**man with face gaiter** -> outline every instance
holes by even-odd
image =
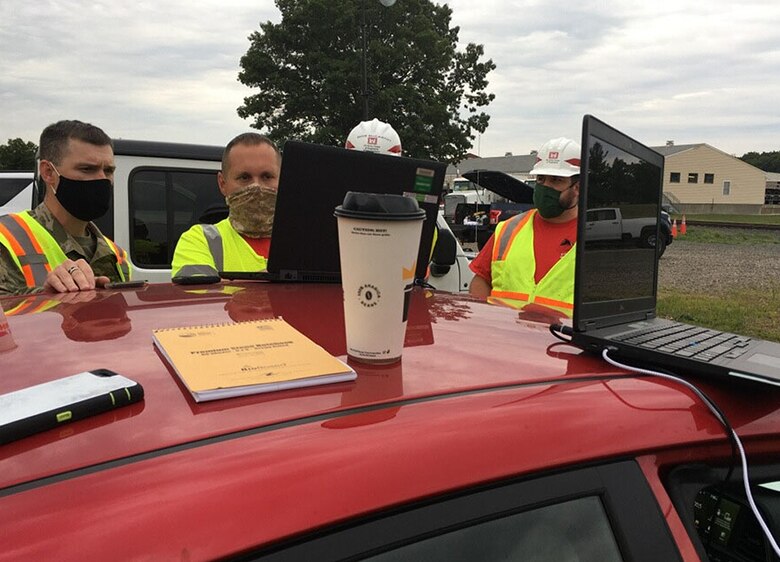
[[[475,274],[470,287],[470,294],[520,309],[544,307],[559,315],[570,317],[573,309],[574,273],[579,191],[580,147],[575,141],[565,138],[556,138],[545,143],[538,151],[536,164],[530,173],[536,176],[533,200],[535,208],[498,224],[493,235],[469,266]]]
[[[192,227],[181,236],[175,249],[172,266],[172,277],[216,276],[221,271],[254,272],[265,270],[269,251],[281,162],[281,156],[277,147],[268,137],[255,133],[245,133],[236,137],[228,143],[223,154],[221,170],[217,178],[220,191],[225,198],[229,211],[229,217],[213,225],[198,224]]]
[[[111,205],[115,167],[112,140],[100,129],[90,124],[75,120],[63,120],[46,127],[40,136],[39,155],[39,180],[45,187],[44,201],[32,210],[0,217],[0,294],[23,294],[41,292],[76,292],[102,287],[107,283],[128,280],[130,275],[126,252],[105,236],[92,221],[104,215]]]

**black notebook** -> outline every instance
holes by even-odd
[[[336,218],[333,214],[335,207],[341,204],[348,191],[406,195],[415,198],[426,213],[422,231],[415,275],[417,279],[425,279],[447,164],[439,162],[360,151],[288,140],[284,146],[267,272],[220,272],[221,277],[228,279],[250,279],[297,282],[341,282]]]
[[[671,369],[678,373],[741,379],[780,385],[780,344],[658,318],[656,312],[659,261],[656,248],[647,241],[659,236],[664,160],[663,156],[592,116],[586,115],[583,120],[580,192],[573,323],[575,344],[592,351],[611,350],[611,355],[656,367]],[[614,235],[618,228],[631,235]],[[609,221],[602,220],[607,211],[611,211]]]

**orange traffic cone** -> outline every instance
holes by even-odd
[[[677,226],[677,222],[675,218],[673,221],[671,233],[673,238],[676,238],[677,236],[678,231]]]
[[[683,214],[680,229],[680,233],[681,235],[685,235],[687,231],[685,214],[684,216]]]

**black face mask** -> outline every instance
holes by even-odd
[[[110,208],[113,186],[110,180],[106,179],[86,180],[74,180],[63,176],[58,172],[60,180],[55,195],[58,200],[65,210],[78,219],[85,221],[91,221],[103,216]]]

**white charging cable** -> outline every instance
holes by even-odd
[[[741,460],[744,489],[750,506],[759,524],[777,556],[780,556],[780,548],[773,535],[760,513],[754,501],[749,483],[748,466],[745,452],[741,441],[736,433],[720,412],[713,404],[712,400],[694,385],[679,377],[655,371],[622,364],[608,356],[608,349],[603,349],[602,354],[603,359],[614,366],[634,372],[658,377],[678,382],[693,391],[702,401],[726,430],[730,432],[737,446]]]

